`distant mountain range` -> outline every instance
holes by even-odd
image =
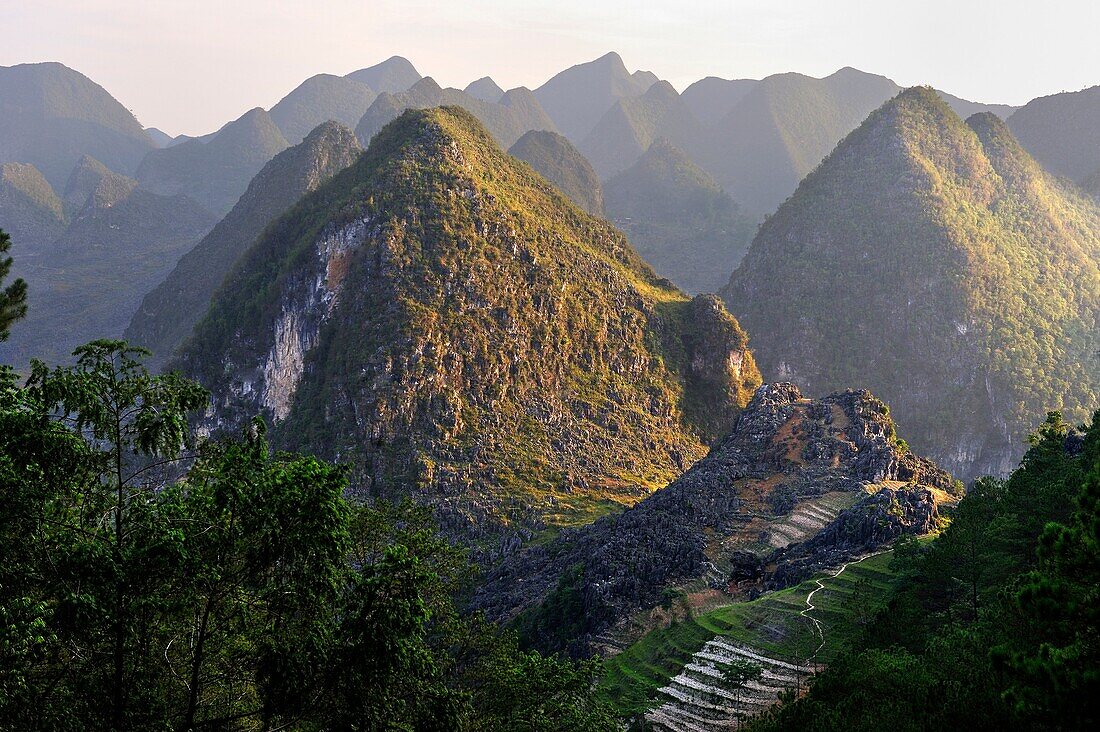
[[[151,139],[132,114],[101,87],[83,75],[57,62],[0,67],[0,162],[19,162],[33,164],[55,189],[62,189],[73,168],[84,155],[91,155],[115,171],[131,174],[154,145]]]
[[[555,130],[554,124],[540,106],[530,90],[521,87],[504,93],[497,102],[487,102],[458,89],[443,89],[429,76],[418,81],[407,91],[396,93],[383,93],[373,103],[356,126],[355,131],[361,142],[366,145],[387,124],[408,109],[424,109],[441,106],[459,106],[472,113],[483,123],[500,145],[507,148],[513,144],[526,132],[532,130]]]
[[[684,153],[665,140],[658,140],[652,144],[646,153],[627,170],[611,178],[604,187],[608,215],[628,236],[641,255],[661,274],[689,293],[717,292],[740,262],[756,229],[756,225],[720,187]]]
[[[1100,107],[1100,85],[1077,92],[1056,94],[1035,99],[1006,118],[1010,129],[1024,147],[1050,172],[1081,182],[1100,173]]]
[[[990,139],[1015,136],[1029,153],[997,157],[982,148],[998,183],[977,183],[969,173],[948,176],[952,163],[919,135],[904,138],[907,150],[922,150],[942,179],[960,180],[958,192],[921,193],[873,172],[844,172],[845,186],[862,174],[882,186],[880,191],[848,190],[827,206],[781,206],[816,167],[837,167],[835,146],[900,91],[891,79],[847,68],[821,79],[785,73],[758,80],[702,79],[680,93],[650,72],[630,72],[616,53],[564,70],[534,90],[504,90],[488,75],[461,89],[443,89],[400,56],[343,76],[321,74],[307,79],[268,111],[256,108],[208,135],[173,137],[142,125],[101,87],[59,63],[0,67],[0,226],[13,232],[16,267],[32,280],[32,304],[46,320],[32,336],[26,324],[5,347],[15,362],[36,354],[62,358],[68,347],[65,334],[102,307],[125,307],[96,321],[104,334],[118,333],[141,296],[155,287],[221,216],[224,224],[147,302],[146,323],[136,316],[128,332],[166,357],[201,316],[222,277],[269,223],[354,156],[345,136],[296,159],[304,168],[272,160],[330,118],[354,131],[363,146],[409,109],[459,106],[475,116],[499,145],[525,160],[542,178],[531,183],[550,196],[554,187],[585,211],[614,219],[661,275],[691,293],[716,290],[736,266],[757,223],[771,213],[755,248],[774,251],[772,268],[794,267],[799,260],[775,240],[778,235],[817,241],[822,249],[804,256],[824,273],[838,236],[873,253],[881,232],[870,231],[897,200],[922,199],[906,233],[925,238],[927,226],[951,229],[951,246],[964,250],[986,235],[994,251],[1026,251],[1019,239],[1044,248],[1027,267],[1004,255],[1019,272],[989,301],[968,290],[967,317],[1018,309],[1024,287],[1040,291],[1054,281],[1053,302],[1074,304],[1069,312],[1044,310],[1048,321],[1028,324],[1043,346],[984,336],[964,360],[942,368],[966,371],[981,362],[980,353],[1020,368],[1020,378],[990,379],[988,414],[997,434],[971,434],[951,458],[930,447],[937,427],[918,416],[926,407],[896,396],[896,382],[868,380],[831,359],[840,354],[781,356],[786,350],[825,348],[808,336],[816,328],[838,328],[837,344],[867,333],[844,328],[863,310],[832,312],[824,305],[803,321],[786,293],[811,279],[808,269],[792,281],[750,256],[724,295],[748,320],[770,374],[796,358],[792,373],[816,392],[865,383],[893,403],[916,443],[954,469],[1004,469],[1018,452],[1018,432],[1042,402],[1072,411],[1092,393],[1090,364],[1082,353],[1057,350],[1085,348],[1090,290],[1092,208],[1100,190],[1100,147],[1094,113],[1100,87],[1037,99],[1022,108],[974,103],[938,91],[935,96],[957,115],[993,113],[1007,121]],[[957,146],[967,165],[981,157],[974,149],[975,129],[938,123],[920,128]],[[964,236],[948,209],[957,193],[964,209],[982,217]],[[939,180],[911,163],[896,167],[903,179]],[[1052,358],[1063,359],[1075,376],[1050,377]],[[849,277],[838,270],[835,281],[818,275],[815,287],[832,287]],[[262,172],[270,164],[289,177],[283,186]],[[1032,375],[1008,352],[1033,354]],[[65,295],[91,302],[84,312],[63,303]],[[798,228],[780,235],[779,221],[796,220]],[[1040,384],[1033,395],[1021,392],[1027,380]],[[937,330],[927,346],[950,341]],[[903,321],[883,314],[887,331]],[[872,209],[852,209],[860,194]],[[859,154],[874,160],[874,147],[861,147]],[[865,363],[872,373],[882,361],[879,356]],[[806,290],[800,308],[819,295]],[[760,309],[775,298],[770,317]],[[1053,270],[1031,271],[1043,261]],[[990,117],[974,121],[993,129]],[[1014,179],[1005,170],[1028,171]],[[797,345],[791,332],[808,337]]]
[[[195,201],[183,195],[162,195],[140,188],[136,180],[113,172],[97,160],[85,155],[70,173],[61,197],[31,165],[4,164],[0,192],[0,228],[15,222],[14,273],[28,282],[28,316],[0,347],[0,361],[24,369],[33,357],[56,363],[65,360],[76,346],[94,338],[119,337],[143,293],[160,282],[180,255],[189,250],[215,222],[215,217]],[[12,188],[22,192],[21,208],[12,209]],[[25,217],[30,210],[35,218]]]
[[[192,139],[177,145],[151,151],[138,167],[135,176],[143,188],[162,195],[187,195],[218,215],[224,215],[243,193],[252,177],[276,154],[290,145],[269,113],[257,107],[208,137]]]

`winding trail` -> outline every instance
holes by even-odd
[[[840,576],[849,566],[860,563],[875,556],[887,553],[891,549],[885,549],[865,555],[856,560],[852,560],[843,564],[834,574],[824,578],[814,580],[818,587],[809,592],[805,601],[807,607],[798,614],[808,619],[813,623],[820,640],[819,644],[811,656],[806,661],[807,665],[812,663],[825,644],[824,628],[821,621],[809,614],[817,608],[812,604],[813,595],[825,588],[822,580],[829,579],[834,579]]]

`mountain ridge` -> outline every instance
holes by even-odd
[[[214,393],[215,429],[230,428],[258,410],[273,419],[277,439],[352,463],[357,490],[376,496],[410,495],[435,506],[442,528],[495,556],[542,529],[630,503],[669,480],[703,452],[703,440],[734,415],[759,379],[744,333],[715,297],[692,300],[660,282],[616,230],[582,212],[522,164],[502,153],[475,117],[458,107],[408,111],[376,135],[366,153],[275,223],[240,262],[175,365],[198,377]]]
[[[1097,400],[1100,377],[1092,355],[1100,345],[1100,209],[1076,190],[1046,173],[1013,138],[1006,124],[992,114],[975,115],[967,125],[928,87],[905,90],[874,113],[836,148],[757,234],[747,256],[721,293],[730,308],[753,332],[764,371],[820,392],[858,382],[889,400],[915,446],[963,478],[1008,473],[1020,458],[1028,431],[1050,407],[1078,416]],[[845,304],[858,296],[858,308]]]

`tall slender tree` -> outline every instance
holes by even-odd
[[[11,239],[7,233],[0,229],[0,342],[4,341],[9,337],[11,324],[25,315],[26,311],[26,298],[27,290],[26,283],[21,279],[17,279],[5,287],[4,283],[10,273],[12,258],[7,254],[11,246]]]

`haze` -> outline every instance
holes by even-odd
[[[1100,46],[1092,36],[1100,23],[1100,4],[1082,0],[1063,2],[930,0],[922,3],[857,0],[768,2],[761,0],[683,2],[624,0],[469,0],[458,4],[419,0],[329,0],[325,2],[125,0],[1,0],[0,26],[8,30],[0,54],[0,65],[57,59],[94,79],[131,108],[143,124],[176,133],[205,134],[253,106],[269,107],[304,79],[318,72],[345,73],[400,54],[444,85],[460,86],[489,73],[504,87],[537,86],[561,69],[617,49],[631,68],[649,69],[681,88],[706,75],[758,78],[775,72],[796,71],[821,76],[847,65],[888,76],[903,85],[926,83],[970,99],[1021,105],[1033,97],[1092,85],[1100,65]]]

